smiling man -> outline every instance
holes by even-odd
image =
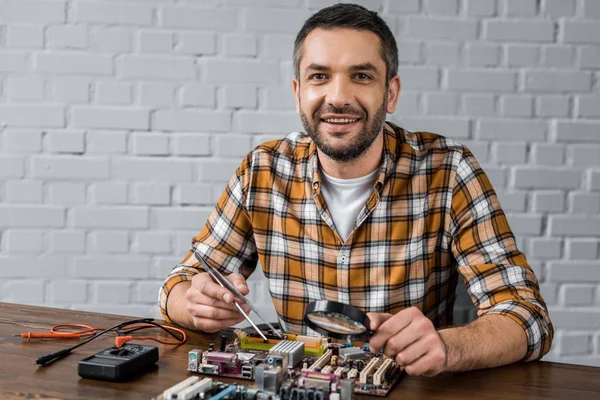
[[[249,291],[245,281],[260,260],[283,331],[294,333],[313,333],[302,322],[307,303],[321,298],[351,304],[369,313],[374,333],[370,341],[371,348],[395,358],[410,374],[431,376],[446,371],[461,371],[541,358],[550,348],[554,332],[535,277],[518,247],[489,180],[467,148],[438,134],[408,131],[385,121],[386,113],[394,113],[401,88],[396,41],[382,18],[358,5],[340,4],[321,10],[308,19],[296,38],[294,52],[295,77],[293,85],[297,109],[306,133],[292,133],[284,139],[263,144],[250,153],[239,167],[200,234],[193,239],[191,250],[167,278],[160,292],[160,309],[166,320],[211,333],[244,320],[233,306],[231,293],[214,283],[201,269],[198,256],[223,272],[245,295]],[[480,318],[466,326],[452,327],[452,308],[457,280],[463,278]]]

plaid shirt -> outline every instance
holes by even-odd
[[[502,314],[522,325],[528,339],[527,360],[538,359],[548,352],[553,338],[553,328],[535,276],[522,253],[517,249],[514,237],[489,180],[470,151],[463,146],[441,136],[424,132],[411,133],[388,122],[384,128],[384,149],[377,179],[370,197],[358,215],[353,230],[345,242],[340,238],[320,191],[321,184],[316,144],[303,133],[292,133],[284,139],[266,143],[258,147],[247,156],[235,173],[202,231],[192,242],[192,247],[179,266],[173,269],[160,290],[159,302],[162,315],[169,321],[165,306],[170,291],[179,282],[191,280],[201,269],[194,252],[225,274],[238,272],[247,277],[253,272],[259,259],[268,283],[270,293],[284,332],[311,334],[311,330],[302,323],[306,305],[313,300],[326,299],[354,305],[366,312],[383,312],[394,313],[411,306],[419,308],[438,328],[451,325],[456,283],[461,275],[479,315]]]

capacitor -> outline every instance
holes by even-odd
[[[222,335],[220,339],[220,346],[219,348],[221,352],[224,352],[226,347],[227,339],[227,337],[223,335]]]

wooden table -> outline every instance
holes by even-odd
[[[186,369],[188,351],[195,348],[206,348],[211,341],[218,345],[218,335],[207,335],[189,332],[188,343],[178,347],[159,345],[160,357],[158,367],[134,381],[126,383],[116,383],[97,381],[80,378],[77,374],[77,361],[115,344],[113,335],[99,338],[76,350],[71,355],[46,367],[39,367],[34,363],[38,356],[52,353],[75,344],[75,340],[37,340],[32,342],[13,336],[28,331],[45,331],[56,323],[81,323],[97,327],[106,327],[135,318],[86,312],[0,303],[0,400],[23,399],[150,399],[190,375]],[[396,385],[388,398],[393,399],[538,399],[600,399],[600,368],[545,362],[515,364],[499,368],[427,378],[406,376]],[[157,337],[168,337],[156,331]],[[363,396],[372,400],[377,397]],[[223,381],[234,382],[223,377]],[[155,342],[141,342],[151,344]]]

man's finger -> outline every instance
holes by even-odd
[[[213,307],[202,304],[195,304],[188,307],[188,312],[194,317],[210,319],[215,320],[222,320],[237,319],[241,315],[237,309],[231,310],[220,308]]]
[[[199,292],[207,296],[222,300],[227,303],[231,303],[235,297],[229,290],[225,288],[214,282],[212,278],[206,273],[200,273],[195,275],[192,281],[192,286],[196,288]]]
[[[227,303],[223,301],[216,298],[207,296],[202,293],[194,288],[190,288],[186,294],[186,298],[189,303],[196,304],[200,304],[233,311],[240,313],[233,303]],[[246,313],[248,313],[251,311],[250,307],[246,304],[239,304]]]
[[[238,290],[245,296],[250,292],[245,279],[244,276],[238,273],[233,273],[229,275],[228,274],[227,278],[236,288]]]
[[[397,313],[390,318],[387,319],[377,327],[374,334],[371,338],[369,342],[370,347],[375,353],[385,346],[386,342],[392,337],[401,331],[410,323],[411,319],[410,314],[407,312],[408,308]]]
[[[403,349],[398,353],[394,355],[397,363],[402,366],[407,366],[412,364],[427,353],[429,349],[428,350],[427,342],[423,340],[418,340]]]
[[[419,329],[416,324],[411,323],[402,330],[400,334],[393,335],[392,337],[388,339],[384,346],[384,354],[390,357],[394,357],[405,349],[419,340],[423,336],[423,332]]]
[[[245,319],[240,315],[241,318],[232,319],[224,320],[213,320],[202,318],[193,317],[192,319],[195,327],[205,332],[212,333],[219,331],[224,328],[234,325],[243,321]]]
[[[371,312],[366,314],[370,321],[370,330],[375,331],[382,323],[386,321],[393,316],[392,314],[388,313],[379,313]]]

